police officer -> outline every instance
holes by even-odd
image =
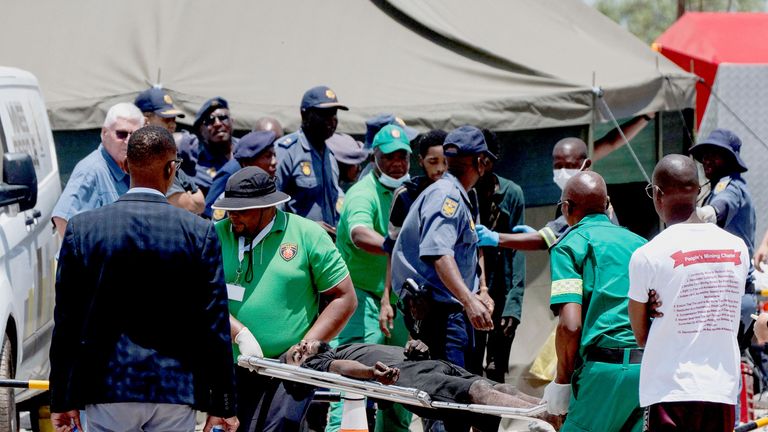
[[[146,121],[145,125],[156,125],[166,129],[173,134],[177,126],[176,119],[185,117],[184,113],[176,108],[170,95],[160,87],[152,87],[138,94],[134,103],[142,112]],[[166,193],[169,203],[177,207],[185,209],[196,214],[202,213],[205,206],[205,198],[202,192],[191,178],[182,170],[177,170],[174,182]]]
[[[749,169],[740,157],[741,140],[734,132],[724,129],[715,129],[704,139],[690,149],[691,156],[703,165],[704,173],[711,187],[709,193],[704,199],[703,206],[696,210],[702,220],[716,224],[727,231],[741,238],[746,243],[751,257],[754,252],[754,244],[756,217],[751,195],[741,174]],[[754,292],[754,268],[750,262],[750,268],[742,304],[742,322],[745,329],[751,324],[750,315],[756,311],[756,302]]]
[[[425,286],[432,303],[425,319],[420,323],[409,322],[412,335],[420,338],[431,347],[433,357],[447,360],[462,367],[468,364],[473,343],[473,329],[492,330],[491,312],[492,304],[474,292],[478,285],[478,250],[474,216],[467,193],[485,172],[489,161],[495,156],[489,152],[482,131],[472,126],[463,126],[449,133],[444,142],[444,149],[448,162],[448,173],[429,187],[417,198],[404,222],[392,253],[392,286],[403,298],[402,285],[410,277],[419,285]]]
[[[325,86],[318,86],[305,91],[300,106],[302,121],[300,129],[296,132],[286,136],[277,142],[277,157],[278,161],[277,176],[278,188],[292,197],[285,207],[288,211],[318,222],[329,234],[334,235],[343,201],[344,195],[338,184],[339,170],[335,158],[324,142],[334,134],[338,123],[337,110],[349,110],[340,103],[334,91]]]
[[[206,101],[197,112],[193,126],[199,141],[193,144],[194,148],[191,151],[193,159],[196,159],[196,166],[195,181],[203,191],[206,196],[216,174],[232,157],[233,151],[237,144],[238,139],[232,136],[233,122],[227,101],[220,97],[215,97]]]
[[[248,133],[241,138],[235,151],[233,159],[229,161],[217,172],[205,201],[205,210],[203,215],[215,221],[221,220],[225,215],[225,211],[213,211],[211,207],[216,200],[220,198],[223,193],[229,177],[242,168],[249,166],[255,166],[261,168],[271,176],[275,176],[277,163],[274,143],[277,138],[274,132],[261,130]]]
[[[363,143],[346,134],[336,133],[326,141],[327,146],[331,149],[339,167],[339,185],[345,193],[361,178],[365,176],[360,176],[363,167],[363,163],[367,161],[370,153],[370,150],[363,147]]]

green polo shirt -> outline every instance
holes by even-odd
[[[252,332],[267,358],[276,358],[294,344],[300,341],[313,324],[318,314],[319,298],[318,294],[334,287],[348,275],[348,271],[340,255],[327,234],[317,223],[296,215],[283,212],[278,210],[272,228],[266,237],[253,248],[252,252],[245,252],[242,265],[238,259],[238,239],[231,231],[229,218],[216,223],[216,231],[221,241],[223,261],[226,283],[234,283],[238,268],[241,268],[241,285],[246,289],[242,301],[229,300],[229,312]],[[253,276],[250,282],[243,281],[249,258],[253,265]],[[234,348],[235,360],[240,353],[235,343]]]
[[[551,250],[550,255],[552,279],[551,294],[551,305],[556,312],[558,305],[569,303],[578,303],[582,305],[582,332],[580,352],[583,357],[587,347],[592,345],[607,348],[637,347],[631,327],[627,311],[629,283],[628,267],[632,253],[639,247],[646,243],[646,240],[624,228],[613,224],[605,214],[592,214],[585,217],[564,234]]]
[[[355,288],[367,291],[380,298],[383,292],[385,281],[387,260],[385,255],[375,255],[358,248],[351,240],[351,230],[357,226],[361,226],[372,229],[383,236],[387,235],[389,213],[393,197],[393,191],[383,186],[375,176],[371,171],[347,191],[337,230],[336,245],[349,269],[350,275]]]

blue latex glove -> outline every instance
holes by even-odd
[[[485,246],[497,247],[499,243],[499,234],[489,229],[482,225],[476,225],[476,230],[479,238],[478,242],[478,246],[482,247]]]
[[[537,232],[535,229],[527,225],[517,225],[512,228],[511,232],[514,233],[532,233]]]

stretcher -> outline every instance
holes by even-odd
[[[246,368],[259,374],[318,387],[359,394],[371,398],[434,409],[447,409],[467,411],[475,413],[491,415],[528,422],[528,429],[538,431],[555,431],[552,426],[542,420],[530,417],[543,413],[547,406],[543,405],[530,408],[516,408],[475,404],[465,404],[437,401],[433,401],[427,393],[418,389],[402,387],[394,385],[386,385],[373,381],[367,381],[348,378],[341,375],[327,372],[322,372],[283,363],[277,360],[241,355],[238,359],[239,366]]]

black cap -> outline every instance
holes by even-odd
[[[206,101],[197,112],[195,118],[194,124],[196,125],[207,115],[211,112],[216,110],[220,108],[229,109],[228,102],[223,98],[217,96]]]
[[[447,135],[443,144],[444,152],[447,157],[473,155],[484,153],[493,160],[497,160],[496,155],[489,151],[482,131],[474,126],[466,125],[454,130]]]
[[[348,107],[338,102],[335,92],[326,86],[316,86],[306,91],[303,96],[301,103],[301,111],[312,108],[337,108],[343,110],[348,110]]]
[[[272,207],[289,200],[291,196],[277,190],[275,178],[262,169],[254,166],[243,168],[235,173],[229,178],[225,187],[224,197],[220,198],[212,205],[212,209],[234,211]]]
[[[164,90],[157,87],[153,87],[140,93],[136,98],[134,104],[144,113],[153,113],[158,116],[165,118],[172,118],[177,117],[184,118],[185,114],[174,107],[172,97]]]
[[[269,147],[273,146],[276,139],[275,133],[271,131],[255,131],[247,134],[239,140],[235,149],[233,157],[238,160],[254,158]]]
[[[357,165],[363,162],[369,157],[370,151],[364,148],[362,143],[350,136],[345,134],[335,133],[332,137],[326,140],[326,144],[332,152],[337,161],[349,165]]]

